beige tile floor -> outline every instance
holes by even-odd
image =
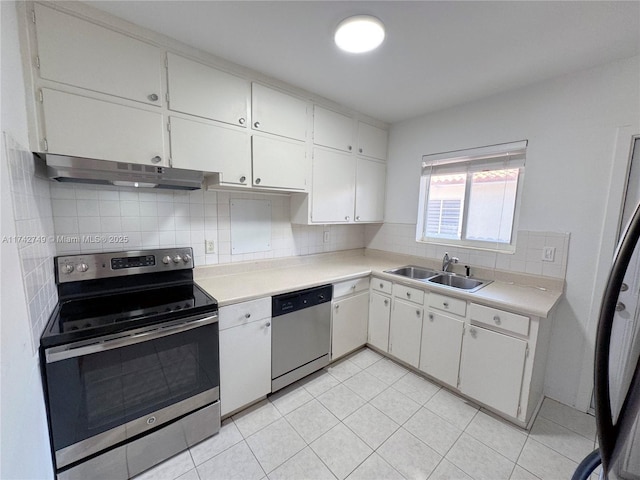
[[[294,384],[224,421],[220,433],[138,476],[135,480],[262,480],[325,480],[425,479],[562,480],[570,478],[578,462],[594,448],[596,432],[594,418],[546,398],[530,433],[489,414],[476,406],[369,349],[363,349],[347,358]]]

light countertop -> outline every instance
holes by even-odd
[[[546,318],[562,296],[561,283],[556,281],[551,288],[548,282],[537,282],[535,277],[527,276],[523,282],[496,280],[472,294],[448,287],[431,284],[386,273],[383,271],[411,263],[408,258],[400,258],[396,255],[365,255],[359,251],[288,258],[280,260],[271,260],[216,266],[196,267],[195,272],[195,280],[201,287],[218,300],[220,306],[223,306],[325,284],[330,284],[370,275],[424,290],[431,291],[495,307],[502,308],[519,313]]]

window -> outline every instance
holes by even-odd
[[[421,183],[419,216],[417,224],[417,241],[479,248],[492,250],[515,251],[515,229],[519,207],[520,193],[524,175],[525,155],[527,141],[518,142],[424,156]]]

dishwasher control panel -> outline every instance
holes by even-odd
[[[274,296],[272,302],[272,317],[283,315],[331,301],[332,297],[332,285],[324,285],[326,286],[314,287],[309,289],[301,290],[280,295]]]

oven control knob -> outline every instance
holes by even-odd
[[[175,255],[173,258],[173,262],[177,264],[182,260],[181,256],[179,255]]]
[[[71,264],[64,264],[61,269],[63,273],[68,274],[72,273],[74,270],[74,266]]]
[[[165,256],[164,258],[163,256],[162,262],[165,264],[169,264],[171,261],[171,257],[169,256]]]
[[[184,262],[185,263],[189,263],[191,260],[191,256],[189,254],[185,254],[185,256],[184,254],[182,258]]]
[[[89,268],[87,264],[83,263],[81,263],[76,266],[76,270],[79,272],[86,272],[88,269]]]

